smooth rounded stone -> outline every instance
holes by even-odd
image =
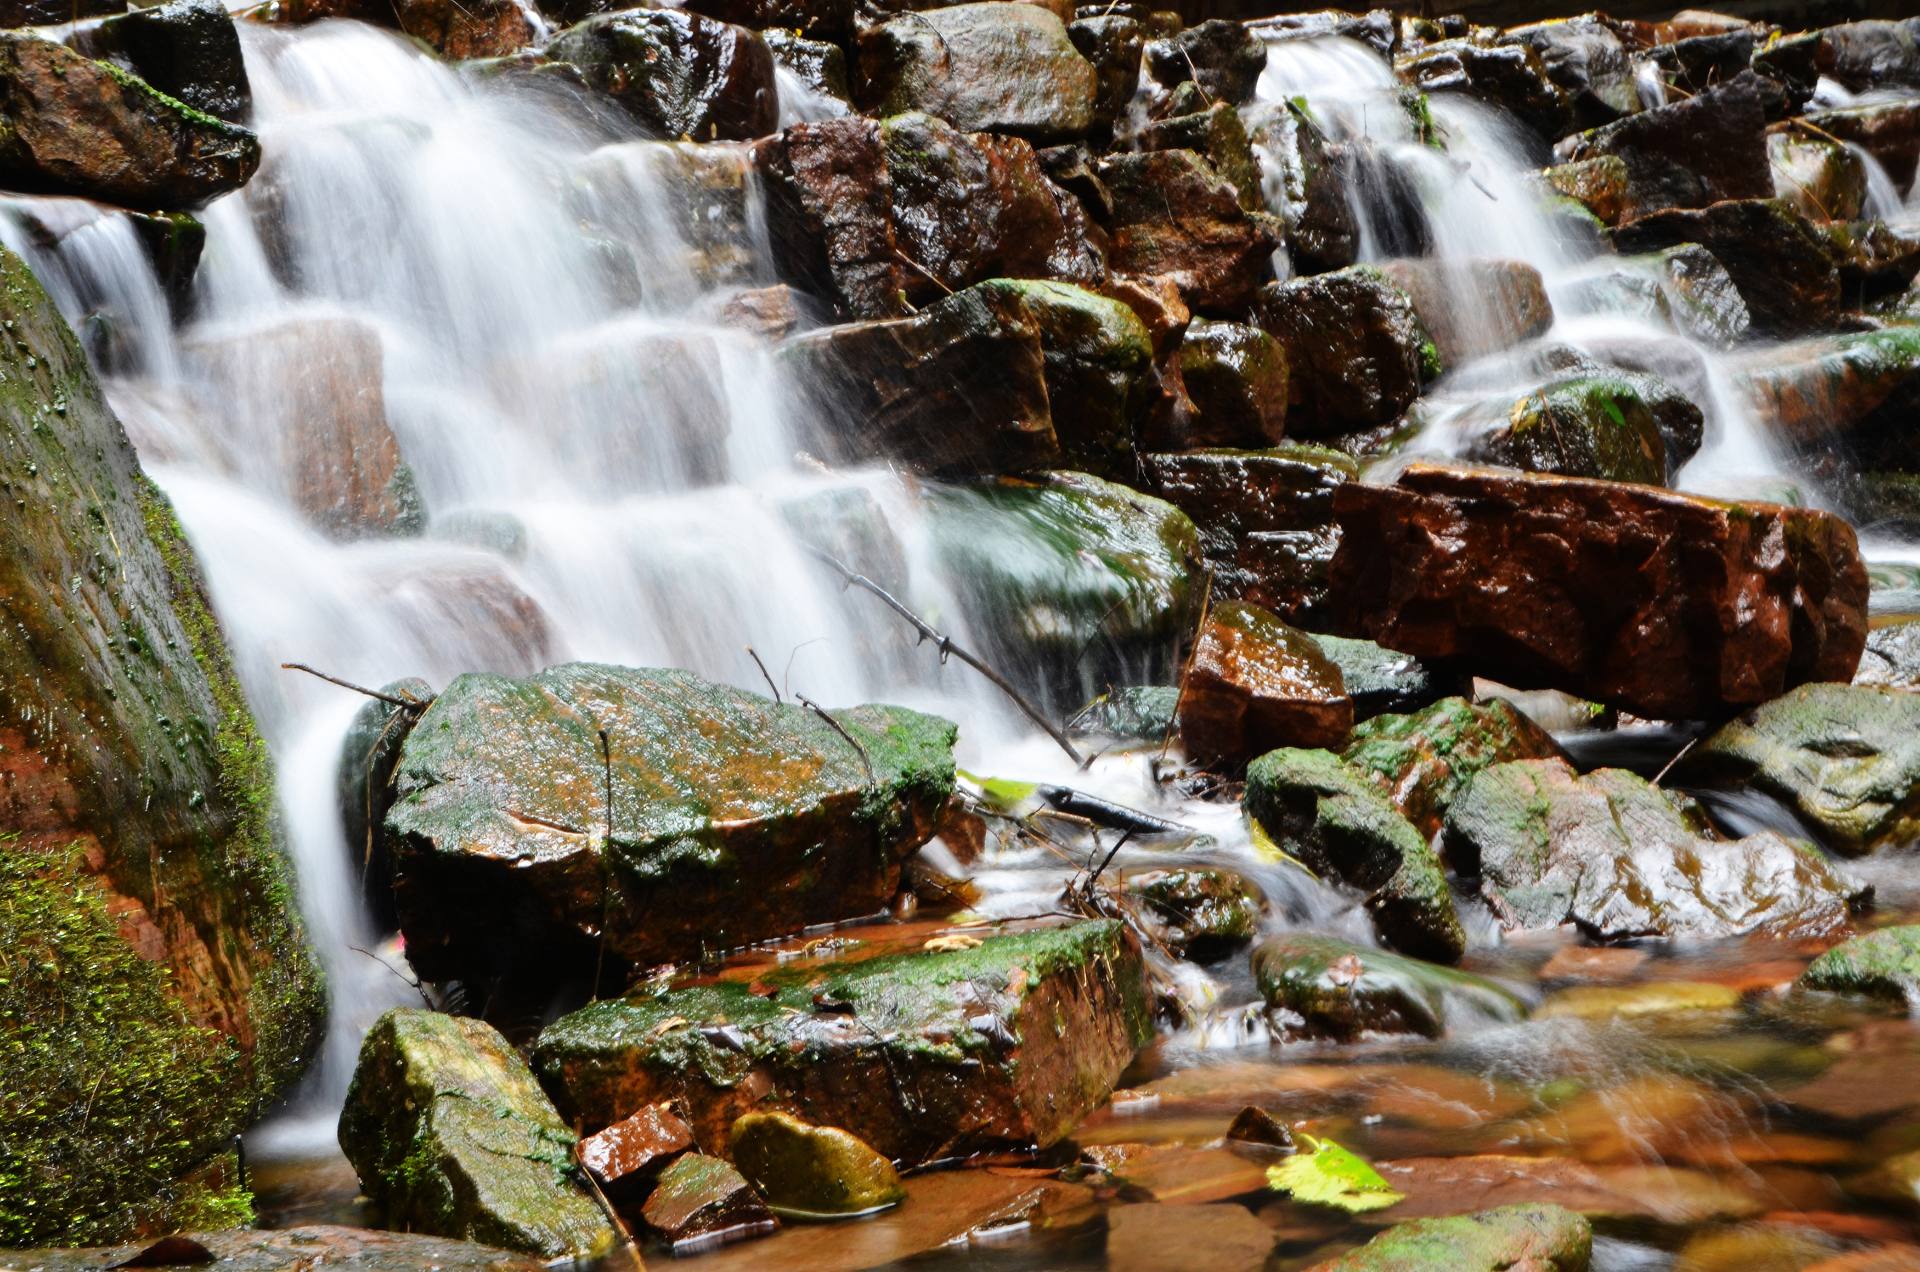
[[[690,138],[697,141],[748,140],[774,133],[778,120],[778,97],[771,51],[757,32],[681,10],[637,9],[592,17],[559,33],[546,47],[546,58],[575,67],[587,85],[609,95],[643,127],[665,139]]]
[[[1882,929],[1851,938],[1816,958],[1795,983],[1797,988],[1871,996],[1912,1004],[1920,1002],[1920,926],[1902,926]]]
[[[1503,927],[1524,932],[1571,923],[1599,941],[1652,937],[1706,940],[1742,936],[1815,939],[1844,929],[1858,901],[1870,893],[1833,868],[1813,846],[1765,830],[1735,841],[1720,840],[1699,804],[1620,769],[1600,769],[1583,776],[1558,759],[1503,763],[1480,771],[1456,798],[1447,814],[1443,845],[1448,860],[1462,876],[1475,876]]]
[[[929,531],[936,556],[961,587],[961,600],[975,630],[983,632],[1004,666],[1028,669],[1045,694],[1068,693],[1070,685],[1084,681],[1089,688],[1119,679],[1177,675],[1176,645],[1191,630],[1200,600],[1202,573],[1197,534],[1187,516],[1169,503],[1086,474],[1055,472],[1039,482],[1004,481],[976,486],[931,488],[928,493]]]
[[[1215,594],[1256,603],[1290,620],[1312,611],[1324,598],[1326,570],[1339,540],[1333,517],[1333,490],[1358,476],[1358,463],[1342,452],[1309,444],[1287,443],[1264,450],[1205,450],[1144,455],[1150,490],[1186,511],[1198,529],[1202,550],[1213,573]]]
[[[191,209],[245,185],[260,165],[261,149],[255,133],[182,103],[110,63],[93,61],[66,47],[33,34],[0,31],[0,110],[8,124],[0,145],[0,176],[13,188],[70,193],[139,210]]]
[[[1192,1205],[1151,1201],[1117,1206],[1107,1211],[1106,1264],[1107,1272],[1156,1272],[1201,1262],[1212,1272],[1263,1272],[1279,1235],[1243,1205],[1224,1203]]]
[[[1446,681],[1437,671],[1411,656],[1389,650],[1373,642],[1318,633],[1308,633],[1324,654],[1340,671],[1349,698],[1353,701],[1356,720],[1365,720],[1380,714],[1416,712],[1446,695]]]
[[[1841,141],[1859,145],[1881,165],[1897,188],[1905,188],[1910,185],[1920,164],[1920,99],[1902,97],[1896,99],[1808,112],[1804,117],[1808,124]]]
[[[1533,1020],[1565,1018],[1595,1020],[1670,1016],[1731,1011],[1738,1007],[1741,995],[1734,988],[1721,984],[1681,982],[1654,982],[1624,986],[1580,986],[1556,991],[1534,1009]]]
[[[1153,936],[1177,955],[1201,964],[1217,963],[1253,940],[1267,907],[1259,889],[1242,875],[1227,869],[1207,867],[1146,870],[1125,873],[1120,882],[1125,893],[1139,902],[1149,916]]]
[[[1125,13],[1104,11],[1114,8],[1110,5],[1068,23],[1068,34],[1074,46],[1095,69],[1096,83],[1092,120],[1093,128],[1112,128],[1125,113],[1138,88],[1146,39],[1145,29],[1138,19]]]
[[[1447,697],[1406,715],[1381,715],[1356,725],[1343,755],[1348,764],[1376,779],[1425,840],[1437,833],[1452,802],[1475,774],[1492,765],[1508,761],[1559,757],[1562,750],[1544,730],[1502,698],[1479,704],[1459,696]]]
[[[1344,744],[1353,722],[1353,708],[1338,670],[1308,635],[1284,624],[1270,612],[1245,602],[1225,601],[1213,605],[1190,657],[1179,711],[1180,739],[1191,757],[1237,769],[1255,756],[1280,746],[1337,747]]]
[[[1622,40],[1607,22],[1596,14],[1513,27],[1497,38],[1496,44],[1521,44],[1539,55],[1549,78],[1565,92],[1577,127],[1594,128],[1640,110],[1640,101],[1632,65]]]
[[[1857,219],[1862,213],[1867,193],[1867,172],[1861,156],[1841,143],[1790,122],[1768,130],[1766,142],[1773,179],[1773,192],[1809,219],[1824,221]]]
[[[1670,208],[1643,216],[1611,232],[1614,246],[1623,253],[1649,252],[1692,242],[1705,248],[1722,264],[1743,298],[1756,331],[1784,334],[1832,325],[1842,301],[1841,281],[1833,254],[1811,224],[1787,201],[1768,198],[1727,199],[1700,209]]]
[[[1513,1023],[1527,1016],[1527,1006],[1516,994],[1494,981],[1457,970],[1315,934],[1295,933],[1268,940],[1253,951],[1253,968],[1272,1029],[1283,1040],[1330,1039],[1349,1043],[1368,1033],[1409,1033],[1438,1038],[1454,1028],[1476,1022]]]
[[[1074,734],[1112,738],[1124,741],[1160,743],[1175,729],[1180,689],[1173,685],[1120,687],[1094,698],[1067,723]]]
[[[1920,831],[1920,694],[1883,686],[1820,683],[1803,685],[1730,722],[1691,751],[1675,772],[1677,782],[1710,787],[1753,786],[1788,804],[1829,849],[1851,857],[1866,854],[1883,845],[1909,843]]]
[[[1457,366],[1476,358],[1497,353],[1545,334],[1554,323],[1554,312],[1538,269],[1524,261],[1483,259],[1444,261],[1433,259],[1402,259],[1382,261],[1377,267],[1384,276],[1409,297],[1424,329],[1432,336],[1442,366]]]
[[[1549,75],[1545,64],[1536,52],[1525,44],[1489,45],[1465,38],[1437,41],[1396,59],[1396,68],[1406,81],[1425,93],[1460,93],[1506,111],[1544,138],[1558,137],[1572,124],[1572,111],[1565,91]]]
[[[1740,1225],[1696,1233],[1683,1244],[1673,1265],[1674,1272],[1803,1272],[1823,1266],[1823,1261],[1846,1247],[1841,1239],[1821,1233],[1817,1228],[1776,1221]]]
[[[869,114],[883,115],[925,110],[962,129],[1006,133],[1041,142],[1069,140],[1085,134],[1093,124],[1098,82],[1094,66],[1079,53],[1059,17],[1035,4],[969,3],[895,17],[864,30],[859,37],[860,103]]]
[[[1279,240],[1271,223],[1262,215],[1246,211],[1237,188],[1201,156],[1183,149],[1114,154],[1100,160],[1094,171],[1111,196],[1108,261],[1115,273],[1170,277],[1194,311],[1231,317],[1244,310],[1271,274],[1271,256]]]
[[[1327,136],[1302,100],[1271,104],[1255,104],[1243,110],[1250,141],[1258,152],[1266,207],[1282,223],[1284,247],[1297,272],[1307,274],[1340,269],[1355,263],[1359,230],[1349,193],[1348,170],[1342,151]]]
[[[76,1250],[10,1250],[6,1256],[8,1264],[41,1272],[96,1272],[106,1268],[148,1266],[190,1266],[194,1263],[210,1263],[224,1272],[309,1272],[317,1268],[347,1272],[415,1272],[426,1267],[442,1272],[537,1272],[549,1266],[545,1261],[483,1245],[426,1235],[312,1224],[283,1229],[198,1232],[108,1249]]]
[[[91,29],[74,33],[74,46],[88,56],[118,61],[153,87],[196,110],[233,123],[244,123],[251,109],[251,91],[233,18],[219,0],[170,0],[166,3],[113,16]]]
[[[0,1242],[113,1242],[132,1236],[141,1210],[155,1226],[193,1223],[187,1207],[209,1191],[182,1181],[228,1160],[231,1141],[292,1088],[320,1041],[325,1019],[324,983],[308,949],[277,816],[273,764],[238,683],[219,624],[208,608],[194,551],[165,498],[146,476],[69,326],[19,257],[0,249],[0,475],[8,499],[0,536],[0,872],[0,944],[15,952],[0,988],[0,1029],[21,1045],[0,1048],[0,1118],[7,1126],[0,1192]]]
[[[856,1136],[834,1127],[813,1126],[781,1111],[748,1113],[735,1120],[728,1135],[732,1162],[776,1212],[795,1212],[797,1217],[814,1218],[862,1215],[900,1203],[907,1195],[893,1164]]]
[[[1592,1228],[1588,1220],[1561,1206],[1543,1203],[1509,1206],[1467,1215],[1416,1220],[1395,1226],[1356,1250],[1315,1266],[1310,1272],[1427,1272],[1501,1272],[1523,1268],[1535,1272],[1586,1272],[1592,1253]]]
[[[1853,683],[1880,685],[1909,689],[1920,689],[1920,622],[1905,621],[1890,623],[1870,630],[1860,666]]]
[[[1413,462],[1391,487],[1348,483],[1334,497],[1343,539],[1330,569],[1328,610],[1337,628],[1419,656],[1480,670],[1518,688],[1554,688],[1654,719],[1694,719],[1749,707],[1807,681],[1850,679],[1865,641],[1867,580],[1855,533],[1842,519],[1817,510],[1758,503],[1732,503],[1629,484]]]
[[[867,705],[834,711],[832,723],[795,704],[781,704],[680,671],[573,663],[520,679],[483,672],[457,676],[420,717],[403,746],[385,829],[395,862],[395,895],[410,964],[425,977],[485,984],[494,976],[531,976],[549,990],[555,979],[607,956],[635,965],[679,960],[882,909],[898,889],[902,861],[931,835],[953,787],[953,724],[903,708]]]
[[[1396,809],[1387,789],[1376,777],[1323,750],[1279,749],[1258,757],[1247,769],[1245,811],[1279,847],[1319,875],[1339,880],[1365,893],[1365,904],[1380,939],[1406,953],[1438,962],[1456,963],[1466,950],[1466,939],[1444,871],[1428,840]]]
[[[1886,430],[1904,436],[1904,425],[1920,402],[1920,326],[1890,326],[1878,330],[1817,337],[1774,348],[1736,363],[1735,384],[1770,429],[1796,445],[1809,446]]]
[[[780,1109],[812,1124],[839,1127],[903,1166],[983,1151],[1026,1150],[1056,1143],[1099,1104],[1153,1033],[1145,965],[1138,943],[1120,922],[1094,921],[985,939],[967,948],[800,964],[762,973],[754,984],[733,981],[604,1001],[563,1017],[540,1034],[534,1064],[569,1116],[590,1128],[609,1124],[648,1104],[668,1102],[681,1112],[704,1145],[722,1143],[737,1116]]]
[[[740,1172],[726,1160],[696,1152],[682,1155],[667,1166],[641,1210],[643,1220],[674,1252],[690,1254],[717,1245],[770,1232],[778,1226],[775,1217]]]
[[[1734,79],[1673,103],[1634,113],[1616,122],[1566,138],[1554,150],[1562,161],[1579,161],[1612,154],[1624,162],[1626,177],[1620,220],[1628,222],[1668,208],[1700,208],[1725,199],[1765,199],[1775,193],[1766,137],[1766,120],[1756,76],[1745,71]]]
[[[1355,266],[1267,287],[1260,294],[1255,320],[1280,341],[1288,356],[1293,399],[1287,423],[1290,433],[1308,437],[1327,437],[1393,422],[1413,403],[1425,381],[1438,375],[1442,367],[1438,349],[1422,324],[1411,298],[1375,266]]]
[[[393,1009],[368,1030],[340,1118],[339,1140],[367,1196],[382,1208],[386,1222],[431,1235],[474,1241],[550,1258],[593,1259],[610,1252],[618,1238],[595,1200],[572,1179],[574,1133],[559,1117],[520,1055],[489,1024],[421,1009]]]
[[[665,1105],[650,1105],[580,1141],[575,1152],[582,1167],[592,1175],[610,1201],[621,1207],[642,1201],[663,1168],[677,1155],[695,1146],[691,1129]]]
[[[415,700],[420,706],[414,711],[380,699],[370,699],[356,712],[341,743],[335,786],[349,858],[356,866],[369,907],[384,925],[395,921],[391,896],[392,860],[381,828],[391,799],[391,781],[404,742],[419,713],[434,696],[430,683],[412,676],[380,687],[384,696]]]
[[[1468,446],[1467,457],[1527,471],[1664,486],[1669,470],[1667,442],[1638,386],[1626,377],[1601,374],[1576,374],[1544,382],[1511,402],[1502,414],[1498,407],[1470,412],[1462,425],[1483,428]]]

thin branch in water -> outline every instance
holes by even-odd
[[[766,666],[754,648],[750,645],[744,648],[760,672],[768,687],[776,704],[780,704],[783,700],[780,690],[775,684]]]
[[[1188,687],[1191,672],[1210,613],[1213,573],[1210,567],[1206,574],[1202,605],[1192,647],[1184,664],[1174,707],[1165,732],[1158,758],[1163,761],[1171,742]]]
[[[1043,714],[1002,675],[982,660],[958,645],[874,581],[856,572],[829,554],[817,549],[810,549],[816,557],[840,574],[847,585],[858,587],[873,594],[915,629],[921,642],[933,642],[943,664],[952,656],[973,668],[996,686],[1033,722],[1046,732],[1082,770],[1087,766],[1087,761],[1058,726]]]
[[[599,1206],[621,1239],[620,1249],[628,1255],[636,1272],[645,1272],[645,1264],[631,1230],[605,1194],[597,1180],[580,1155],[579,1144],[577,1140],[571,1149],[575,1166]]]
[[[853,748],[861,760],[866,773],[869,786],[875,782],[875,772],[866,749],[831,714],[814,702],[803,695],[796,695],[796,700],[825,722]]]
[[[434,1005],[426,990],[419,980],[404,974],[377,954],[362,947],[349,945],[350,950],[368,957],[405,983],[417,993],[427,1008],[434,1009]]]
[[[412,712],[424,711],[431,704],[431,699],[424,700],[397,696],[366,688],[316,669],[304,663],[289,662],[280,664],[282,669],[301,671],[338,686]]]
[[[1652,781],[1652,785],[1659,786],[1673,768],[1688,754],[1704,735],[1697,735],[1691,739],[1665,764]]]
[[[1128,830],[1120,836],[1098,868],[1093,871],[1085,886],[1085,891],[1091,894],[1102,874],[1120,850],[1133,836],[1133,830]]]

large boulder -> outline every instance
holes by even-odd
[[[1247,768],[1246,812],[1281,848],[1321,876],[1336,879],[1364,893],[1366,908],[1382,941],[1407,954],[1437,962],[1456,963],[1466,950],[1466,936],[1455,909],[1446,875],[1429,841],[1395,806],[1386,787],[1377,777],[1323,750],[1279,749],[1259,757]]]
[[[1843,292],[1835,258],[1825,240],[1789,202],[1777,199],[1729,199],[1701,209],[1672,208],[1646,215],[1613,231],[1613,244],[1624,253],[1649,252],[1691,243],[1704,247],[1726,270],[1745,301],[1755,329],[1778,334],[1830,325],[1838,312]]]
[[[1754,935],[1790,939],[1826,936],[1844,928],[1861,890],[1838,874],[1815,849],[1766,830],[1733,842],[1720,840],[1698,804],[1621,769],[1600,769],[1582,777],[1562,759],[1500,763],[1477,774],[1449,807],[1444,838],[1447,859],[1461,875],[1477,876],[1496,916],[1508,929],[1537,930],[1571,923],[1590,938],[1613,941],[1652,937],[1705,940]]]
[[[1152,1035],[1145,967],[1138,944],[1122,923],[1101,921],[984,939],[968,949],[879,956],[761,973],[753,985],[735,980],[602,1002],[564,1017],[540,1034],[533,1064],[565,1114],[589,1129],[611,1123],[648,1104],[668,1102],[683,1111],[699,1142],[714,1149],[727,1144],[729,1127],[744,1112],[779,1111],[849,1132],[902,1165],[1054,1144],[1106,1099],[1118,1077]]]
[[[389,1010],[368,1030],[340,1118],[338,1139],[366,1194],[392,1227],[520,1251],[548,1258],[592,1259],[608,1253],[618,1240],[608,1220],[574,1172],[574,1132],[561,1120],[522,1058],[494,1028],[484,1022],[415,1008]]]
[[[586,84],[608,94],[643,126],[659,136],[703,141],[757,138],[774,132],[779,116],[773,56],[759,33],[680,9],[635,9],[592,17],[558,34],[545,48],[548,59],[573,66]]]
[[[1238,191],[1196,152],[1176,149],[1111,155],[1097,164],[1096,173],[1111,197],[1109,262],[1115,273],[1172,278],[1190,307],[1200,312],[1232,317],[1251,303],[1261,283],[1271,276],[1271,256],[1279,240],[1267,219],[1242,207]]]
[[[1854,857],[1884,845],[1910,842],[1920,830],[1920,695],[1904,689],[1868,685],[1806,684],[1762,705],[1724,726],[1692,751],[1677,771],[1680,781],[1710,787],[1753,786],[1786,803],[1829,849]]]
[[[1505,110],[1544,138],[1558,137],[1571,125],[1573,116],[1567,93],[1550,75],[1538,52],[1525,44],[1484,44],[1467,37],[1433,42],[1397,59],[1396,67],[1406,81],[1424,93],[1461,93]]]
[[[1525,46],[1539,56],[1549,78],[1565,92],[1576,126],[1592,129],[1639,110],[1640,103],[1633,67],[1624,43],[1608,21],[1593,14],[1579,17],[1539,22],[1509,29],[1497,42]]]
[[[0,251],[0,315],[9,337],[0,351],[0,464],[10,505],[0,531],[0,785],[0,945],[13,953],[0,998],[0,1118],[7,1140],[0,1198],[0,1243],[119,1240],[174,1223],[206,1194],[181,1181],[213,1162],[298,1076],[318,1041],[324,1010],[320,977],[306,948],[276,821],[273,772],[201,586],[194,554],[165,499],[147,479],[72,334],[30,272],[12,253]]]
[[[1820,72],[1853,91],[1899,87],[1920,88],[1920,17],[1901,20],[1871,20],[1842,23],[1822,29],[1815,63]]]
[[[1412,1220],[1389,1229],[1362,1246],[1339,1257],[1316,1265],[1310,1272],[1409,1272],[1413,1269],[1444,1268],[1452,1272],[1506,1272],[1510,1269],[1527,1269],[1531,1272],[1587,1272],[1593,1243],[1591,1223],[1577,1212],[1550,1203],[1512,1205],[1470,1214]]]
[[[170,0],[161,4],[114,16],[74,36],[76,48],[90,56],[118,61],[153,87],[191,108],[233,123],[244,123],[251,109],[251,92],[235,23],[220,0]]]
[[[1168,89],[1192,81],[1208,101],[1220,101],[1236,107],[1251,100],[1268,57],[1265,43],[1244,23],[1224,19],[1210,19],[1147,44],[1145,52],[1146,67],[1156,82]]]
[[[1379,264],[1380,272],[1412,302],[1416,315],[1432,339],[1442,365],[1453,367],[1475,358],[1497,353],[1545,334],[1553,325],[1555,315],[1539,270],[1523,261],[1488,259],[1442,260],[1427,258],[1390,260]]]
[[[1558,744],[1538,725],[1502,698],[1476,704],[1458,696],[1444,698],[1407,714],[1377,716],[1356,727],[1342,756],[1353,768],[1374,778],[1425,839],[1437,834],[1455,797],[1477,773],[1497,763],[1560,756]]]
[[[196,207],[246,184],[260,164],[261,150],[254,133],[185,105],[111,63],[92,61],[68,48],[30,33],[0,32],[0,114],[7,122],[0,140],[0,179],[16,189],[75,194],[142,210]]]
[[[1734,381],[1770,433],[1800,447],[1817,446],[1839,440],[1866,441],[1883,431],[1904,441],[1914,408],[1920,404],[1920,326],[1897,325],[1870,331],[1818,337],[1770,348],[1737,364]]]
[[[1246,602],[1227,600],[1212,606],[1191,654],[1179,710],[1180,737],[1190,757],[1236,769],[1255,756],[1278,747],[1340,747],[1353,724],[1353,707],[1338,669],[1307,634],[1286,625],[1269,612]]]
[[[1255,602],[1290,621],[1315,608],[1324,598],[1326,571],[1339,540],[1331,503],[1334,489],[1358,476],[1356,461],[1341,453],[1313,445],[1289,444],[1266,450],[1205,450],[1144,456],[1149,488],[1184,511],[1195,522],[1217,596]]]
[[[1326,437],[1382,425],[1397,419],[1416,398],[1424,381],[1437,375],[1442,367],[1438,350],[1422,324],[1411,298],[1375,266],[1355,266],[1267,287],[1260,296],[1255,320],[1278,339],[1289,357],[1292,404],[1288,417],[1289,432],[1307,437]]]
[[[555,978],[604,954],[633,965],[674,961],[881,909],[898,889],[902,860],[930,836],[953,785],[952,724],[902,708],[866,705],[823,716],[676,672],[575,663],[522,679],[478,673],[456,677],[420,716],[402,749],[385,826],[394,861],[396,902],[411,964],[425,977],[485,982],[496,974]]]
[[[1204,320],[1190,324],[1177,352],[1181,383],[1192,405],[1186,421],[1186,440],[1190,445],[1213,447],[1262,446],[1279,442],[1284,435],[1288,402],[1288,368],[1284,349],[1265,331],[1243,324]]]
[[[857,99],[868,112],[883,115],[922,110],[964,129],[1008,133],[1039,142],[1065,141],[1086,133],[1093,123],[1098,84],[1094,66],[1079,53],[1059,17],[1036,4],[969,3],[899,16],[876,24],[861,34],[859,45],[861,84]]]
[[[1436,1038],[1464,1025],[1514,1022],[1526,1016],[1526,1005],[1512,990],[1486,978],[1323,935],[1302,932],[1275,937],[1255,949],[1252,960],[1256,983],[1266,1004],[1269,1026],[1282,1041],[1324,1039],[1349,1042],[1368,1034],[1416,1034]]]
[[[1864,644],[1867,581],[1853,529],[1833,515],[1807,508],[1716,501],[1637,485],[1414,463],[1393,486],[1348,484],[1334,495],[1343,538],[1331,568],[1329,606],[1351,631],[1412,654],[1479,668],[1516,687],[1552,687],[1664,720],[1713,715],[1755,705],[1809,680],[1850,680]]]
[[[1467,451],[1469,458],[1534,472],[1663,486],[1670,470],[1667,445],[1650,406],[1629,377],[1617,375],[1576,373],[1544,382],[1508,403],[1492,402],[1487,410],[1470,411],[1459,425],[1472,434]]]
[[[1765,135],[1766,120],[1755,77],[1749,73],[1727,83],[1673,103],[1637,113],[1606,126],[1567,138],[1556,147],[1556,154],[1565,161],[1583,161],[1611,155],[1623,161],[1626,180],[1621,219],[1627,222],[1666,208],[1699,208],[1724,199],[1762,199],[1772,197],[1774,188]]]
[[[1073,197],[1047,179],[1029,144],[1016,138],[966,133],[931,115],[912,113],[880,121],[854,117],[796,126],[756,148],[756,165],[768,194],[767,216],[776,266],[788,280],[834,298],[849,314],[870,318],[902,316],[950,292],[991,277],[1056,278],[1092,285],[1107,275],[1098,233]]]
[[[990,280],[952,295],[911,318],[845,324],[804,334],[787,344],[783,357],[818,400],[822,420],[833,425],[816,443],[830,454],[860,460],[886,456],[924,472],[952,475],[1028,472],[1069,460],[1101,472],[1130,468],[1131,419],[1152,366],[1149,332],[1129,307],[1070,284],[1041,281]]]

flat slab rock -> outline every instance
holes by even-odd
[[[1481,669],[1516,688],[1556,688],[1660,720],[1726,714],[1766,701],[1805,681],[1850,679],[1865,643],[1867,580],[1854,532],[1843,520],[1818,510],[1759,503],[1729,503],[1627,484],[1446,465],[1413,464],[1393,486],[1344,485],[1334,495],[1343,540],[1330,568],[1329,607],[1345,628],[1397,650]]]
[[[971,948],[951,952],[899,954],[764,974],[752,984],[720,983],[595,1004],[561,1019],[539,1036],[534,1064],[567,1116],[590,1128],[607,1125],[650,1103],[669,1102],[682,1112],[704,1146],[726,1145],[733,1119],[747,1112],[779,1109],[811,1123],[842,1128],[901,1164],[1056,1142],[1106,1099],[1119,1075],[1152,1034],[1142,951],[1121,923],[1103,921],[989,938]]]
[[[488,673],[458,676],[420,716],[401,753],[386,828],[394,859],[396,901],[413,968],[428,978],[471,977],[537,949],[541,958],[592,957],[604,913],[607,954],[639,965],[669,961],[881,910],[897,890],[902,860],[929,837],[953,789],[953,724],[903,708],[865,705],[832,713],[845,735],[804,708],[715,684],[683,671],[568,663],[522,680]]]
[[[311,1225],[288,1229],[187,1234],[119,1247],[9,1251],[5,1257],[7,1267],[40,1272],[89,1272],[125,1266],[150,1250],[149,1260],[165,1259],[133,1266],[213,1266],[224,1272],[308,1272],[315,1269],[338,1269],[342,1272],[414,1272],[425,1267],[445,1272],[537,1272],[548,1265],[538,1259],[472,1243],[428,1236],[327,1225]]]

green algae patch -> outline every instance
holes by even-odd
[[[1909,1005],[1920,1004],[1920,925],[1885,928],[1850,939],[1817,957],[1795,982],[1799,988],[1846,994],[1854,994],[1899,1001]]]
[[[368,1196],[383,1209],[388,1226],[558,1258],[594,1258],[612,1249],[616,1235],[597,1204],[578,1181],[573,1155],[575,1135],[556,1113],[521,1058],[492,1027],[480,1021],[416,1009],[397,1009],[384,1014],[368,1032],[340,1120],[339,1139]]]
[[[733,1123],[729,1137],[732,1158],[737,1168],[775,1210],[815,1218],[864,1214],[903,1202],[907,1194],[892,1163],[860,1139],[838,1128],[813,1126],[782,1112],[757,1112],[744,1115]]]
[[[1358,1249],[1318,1266],[1318,1272],[1498,1272],[1523,1267],[1541,1272],[1586,1272],[1591,1257],[1592,1231],[1588,1219],[1557,1205],[1536,1203],[1508,1206],[1472,1214],[1416,1220],[1395,1226]]]
[[[916,1163],[985,1150],[1052,1144],[1101,1103],[1152,1031],[1144,966],[1138,944],[1119,922],[1101,921],[987,938],[971,948],[897,955],[766,973],[752,984],[710,984],[598,1003],[563,1018],[543,1032],[534,1051],[535,1068],[565,1115],[591,1130],[665,1101],[684,1114],[701,1144],[722,1144],[735,1118],[754,1111],[784,1111],[816,1125],[840,1127],[896,1161]]]
[[[1408,715],[1380,715],[1356,725],[1342,755],[1351,765],[1379,779],[1396,805],[1424,836],[1436,833],[1451,801],[1477,771],[1502,761],[1559,756],[1561,750],[1544,730],[1502,698],[1478,705],[1460,697],[1448,697]]]

